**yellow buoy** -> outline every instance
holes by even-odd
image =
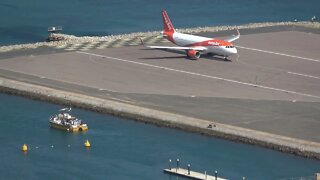
[[[28,150],[28,146],[25,144],[23,145],[21,150],[23,151],[27,151]]]
[[[86,142],[84,144],[85,147],[91,147],[90,143],[87,139]]]

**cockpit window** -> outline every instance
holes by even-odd
[[[234,48],[234,46],[226,46],[226,48]]]

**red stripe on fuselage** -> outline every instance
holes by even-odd
[[[196,46],[205,46],[203,47],[210,46],[233,46],[233,44],[229,42],[222,40],[216,39],[212,39],[210,40],[204,41],[191,44],[185,46],[191,47]]]

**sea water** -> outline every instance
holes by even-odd
[[[103,114],[96,113],[75,108],[72,109],[73,115],[86,121],[89,127],[88,132],[72,133],[50,128],[48,118],[57,112],[62,106],[4,94],[0,94],[0,179],[106,179],[129,180],[134,179],[145,180],[154,179],[152,180],[178,179],[165,173],[162,170],[169,167],[169,159],[172,159],[171,167],[176,167],[176,159],[180,158],[180,167],[186,168],[190,162],[192,170],[213,174],[216,169],[220,176],[230,179],[240,179],[244,176],[248,179],[276,179],[296,177],[310,177],[320,169],[320,161],[300,157],[250,145],[242,144],[173,129],[165,128]],[[30,150],[25,154],[20,149],[25,142]],[[86,149],[83,144],[88,139],[91,144],[91,149]]]
[[[185,28],[203,26],[230,25],[234,25],[257,22],[294,21],[294,19],[301,20],[310,20],[312,16],[320,17],[320,0],[309,0],[305,1],[297,0],[194,0],[89,0],[14,0],[1,0],[0,5],[0,45],[27,43],[40,41],[44,41],[48,35],[47,28],[50,26],[63,26],[63,33],[81,36],[86,35],[96,35],[101,36],[113,34],[118,34],[134,32],[141,32],[157,30],[162,30],[161,10],[166,9],[173,23],[176,28]]]

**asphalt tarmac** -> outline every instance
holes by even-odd
[[[225,61],[218,57],[204,56],[197,61],[189,60],[184,53],[180,53],[147,49],[142,46],[122,47],[76,52],[65,52],[53,53],[49,49],[46,54],[41,50],[6,57],[0,59],[0,76],[21,81],[113,100],[150,108],[218,122],[277,134],[316,142],[320,142],[320,84],[320,35],[301,31],[274,31],[249,34],[243,34],[235,44],[238,48],[239,56],[230,57],[231,61]]]

